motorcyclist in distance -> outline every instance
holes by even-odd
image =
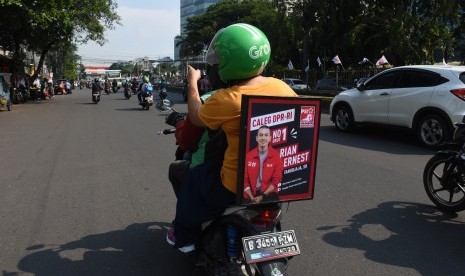
[[[111,84],[109,80],[107,79],[106,79],[104,84],[105,86],[106,93],[110,93],[111,89]]]
[[[142,102],[146,94],[152,94],[153,90],[153,88],[150,82],[149,83],[149,78],[148,76],[144,76],[143,79],[143,83],[141,87],[140,91],[137,96],[138,96],[139,103],[140,102]]]
[[[93,83],[92,84],[92,93],[96,92],[101,93],[99,92],[103,90],[103,89],[100,84],[100,82],[98,78],[95,78]]]
[[[133,94],[136,94],[136,92],[138,88],[138,83],[136,78],[135,76],[132,80],[131,84],[131,88],[133,92]]]
[[[116,79],[113,79],[112,84],[112,88],[114,93],[116,93],[118,84]]]
[[[252,25],[240,23],[231,25],[218,31],[211,42],[207,51],[206,60],[209,65],[217,65],[220,78],[228,83],[229,87],[220,90],[214,94],[202,105],[197,84],[201,76],[201,71],[188,65],[188,116],[192,123],[200,127],[206,127],[212,130],[220,129],[224,131],[228,143],[222,164],[207,161],[189,170],[187,179],[181,189],[176,208],[176,214],[173,224],[174,228],[168,230],[166,238],[168,243],[174,246],[184,253],[195,249],[195,244],[200,236],[202,223],[221,215],[227,206],[235,203],[237,188],[237,170],[239,147],[241,100],[241,95],[296,96],[295,92],[285,83],[275,78],[261,76],[263,71],[269,61],[271,52],[269,41],[264,33]]]

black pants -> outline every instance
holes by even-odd
[[[182,185],[176,207],[176,216],[173,222],[174,230],[174,234],[176,238],[176,242],[175,247],[182,247],[188,244],[196,243],[201,235],[201,224],[205,222],[221,215],[228,205],[234,204],[236,195],[225,188],[222,183],[220,173],[221,165],[208,162],[197,166],[189,170],[186,179]]]

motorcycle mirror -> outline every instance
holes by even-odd
[[[155,106],[156,109],[161,112],[168,112],[172,110],[172,107],[175,105],[171,101],[167,99],[162,99],[164,100],[159,100]]]

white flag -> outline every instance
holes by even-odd
[[[387,64],[389,64],[389,63],[383,54],[382,57],[376,62],[376,66]]]
[[[294,68],[294,67],[291,60],[289,60],[288,66],[289,70],[293,70]]]
[[[332,60],[334,63],[335,64],[342,64],[337,54]]]
[[[362,61],[358,62],[358,64],[364,64],[370,62],[365,56]]]
[[[154,62],[153,64],[152,62],[152,67],[155,68],[157,67],[159,63],[158,62]]]

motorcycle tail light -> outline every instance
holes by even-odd
[[[460,98],[460,99],[465,101],[465,88],[460,88],[458,89],[454,89],[450,91],[453,94],[457,97]]]
[[[269,229],[273,227],[278,223],[281,218],[281,211],[279,207],[273,206],[271,207],[259,207],[261,208],[253,207],[255,208],[250,207],[246,209],[242,210],[241,215],[245,218],[249,220],[255,226],[260,228]]]

